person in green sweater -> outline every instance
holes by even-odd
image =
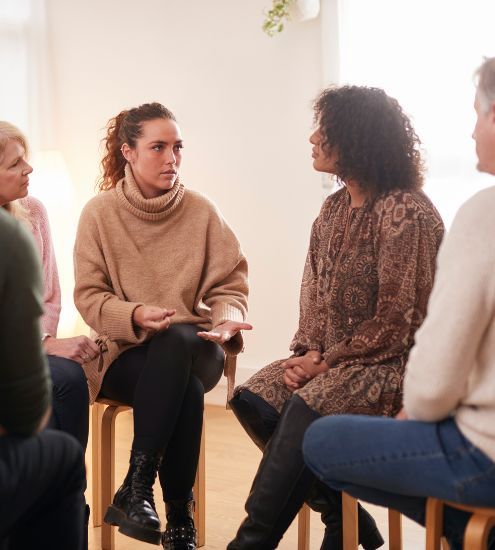
[[[327,417],[316,421],[307,430],[304,441],[304,451],[306,462],[319,479],[334,489],[346,491],[357,498],[400,511],[424,526],[427,497],[483,507],[495,507],[495,247],[495,185],[476,194],[461,207],[439,252],[438,267],[425,321],[417,332],[407,365],[404,387],[404,407],[395,419],[354,416]],[[475,105],[477,120],[473,134],[480,171],[495,175],[495,57],[485,61],[479,69]],[[471,514],[446,506],[444,517],[444,533],[452,550],[462,550],[464,530]],[[495,533],[493,530],[487,544],[489,549],[495,549]]]
[[[19,222],[0,208],[0,511],[0,548],[30,548],[64,550],[82,550],[84,538],[83,528],[85,476],[84,460],[81,446],[69,435],[58,431],[44,430],[51,412],[51,383],[45,355],[42,350],[40,320],[43,311],[41,270],[37,253],[31,238]],[[0,154],[0,175],[11,168]]]
[[[162,545],[167,550],[179,549],[190,550],[196,548],[196,534],[192,513],[194,505],[192,491],[198,462],[203,418],[204,394],[217,384],[226,364],[230,390],[233,385],[234,356],[242,349],[241,330],[252,328],[244,321],[247,309],[247,263],[236,237],[213,203],[199,193],[186,189],[178,177],[182,158],[183,140],[174,115],[161,104],[150,103],[122,112],[108,123],[99,194],[86,205],[81,214],[74,251],[75,273],[75,303],[86,323],[95,331],[102,354],[83,365],[88,380],[91,401],[99,395],[131,405],[134,410],[134,436],[128,473],[105,515],[105,522],[119,526],[120,532],[143,541]],[[167,524],[163,537],[154,502],[153,484],[158,472],[166,506]]]

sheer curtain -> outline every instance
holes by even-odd
[[[34,169],[30,182],[30,194],[42,200],[48,211],[61,279],[63,305],[59,329],[61,335],[71,335],[76,321],[76,313],[72,298],[73,281],[72,268],[72,250],[76,221],[74,210],[74,192],[66,165],[55,140],[52,78],[45,10],[45,0],[0,0],[0,73],[2,80],[0,88],[0,119],[9,121],[19,127],[27,136],[31,149],[30,161]]]
[[[22,129],[27,135],[34,151],[53,148],[52,91],[50,64],[48,62],[48,49],[45,16],[45,0],[1,0],[0,5],[0,73],[2,77],[2,84],[0,88],[0,118],[13,123]]]
[[[494,183],[488,176],[477,173],[474,146],[471,136],[475,119],[473,104],[474,96],[473,73],[485,56],[495,55],[495,42],[493,38],[493,22],[495,18],[495,2],[488,0],[461,1],[431,0],[400,1],[394,0],[330,0],[337,4],[338,24],[338,81],[342,84],[347,83],[382,87],[399,101],[412,120],[423,145],[428,169],[425,190],[434,201],[448,226],[461,203],[478,190]]]

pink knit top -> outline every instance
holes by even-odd
[[[57,330],[61,308],[61,295],[58,272],[47,213],[43,204],[37,199],[30,196],[20,201],[29,212],[29,217],[32,227],[33,234],[40,254],[42,263],[44,280],[44,313],[41,320],[42,328],[42,333],[47,333],[55,337],[57,334]]]

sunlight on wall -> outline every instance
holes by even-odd
[[[461,203],[478,190],[491,184],[490,178],[476,172],[476,159],[471,136],[475,119],[473,106],[474,94],[473,74],[485,56],[495,55],[495,45],[493,41],[493,22],[495,18],[495,3],[491,0],[453,1],[441,0],[417,0],[413,2],[398,2],[394,0],[346,0],[339,3],[340,33],[340,82],[383,87],[389,95],[396,97],[413,121],[416,130],[424,145],[428,170],[425,189],[440,211],[448,227]]]
[[[58,331],[58,337],[73,336],[77,320],[77,311],[74,305],[72,296],[74,280],[72,266],[72,250],[77,222],[74,200],[74,188],[63,156],[59,150],[49,150],[35,153],[32,159],[32,163],[34,170],[30,178],[30,194],[40,199],[47,208],[56,255],[62,294],[62,308]]]

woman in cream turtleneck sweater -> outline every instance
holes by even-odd
[[[99,195],[88,202],[81,215],[75,247],[75,302],[86,323],[96,332],[101,355],[84,365],[92,402],[99,395],[129,404],[134,408],[134,432],[129,471],[106,514],[105,521],[118,526],[121,532],[143,541],[160,544],[167,549],[196,547],[196,533],[192,517],[193,506],[192,491],[199,456],[204,394],[216,385],[224,368],[225,351],[228,355],[227,370],[231,387],[235,362],[231,360],[242,348],[241,330],[252,328],[244,322],[247,305],[247,263],[235,236],[213,203],[198,193],[185,189],[178,176],[182,155],[182,138],[174,115],[159,103],[152,103],[122,112],[109,122]],[[152,490],[157,471],[163,491],[167,514],[167,527],[162,537]]]

